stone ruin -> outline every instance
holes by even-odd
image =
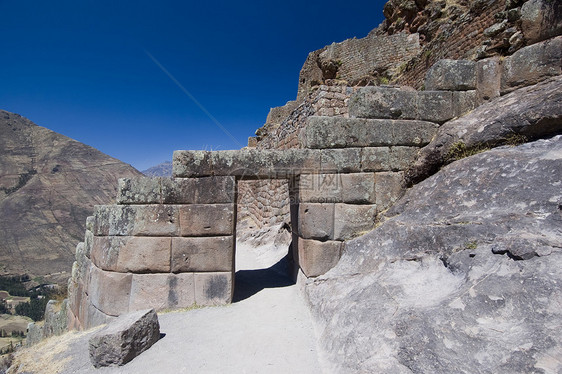
[[[93,216],[88,218],[85,240],[77,246],[76,258],[69,283],[69,328],[88,328],[104,323],[125,313],[150,308],[158,310],[188,308],[197,305],[218,305],[231,303],[234,289],[238,187],[244,181],[286,180],[289,187],[290,220],[293,241],[288,254],[296,277],[316,277],[329,271],[340,259],[344,242],[374,229],[378,216],[402,196],[404,171],[413,164],[420,148],[429,143],[442,123],[472,110],[489,99],[562,73],[562,37],[556,37],[521,49],[505,59],[491,58],[478,61],[460,60],[441,60],[427,72],[424,91],[395,86],[379,86],[348,89],[349,97],[345,102],[345,116],[309,116],[304,127],[298,131],[298,148],[275,150],[248,148],[235,151],[174,151],[172,179],[142,177],[120,180],[116,205],[96,206]]]

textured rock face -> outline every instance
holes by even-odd
[[[502,147],[452,163],[437,174],[412,188],[388,213],[382,225],[368,234],[346,244],[341,261],[330,272],[308,284],[306,288],[321,335],[321,343],[327,353],[335,372],[442,373],[559,373],[562,369],[559,358],[562,347],[562,334],[559,327],[562,322],[562,293],[559,286],[562,281],[562,194],[562,136],[513,147]]]
[[[124,315],[113,321],[89,339],[89,347],[90,359],[93,365],[97,368],[105,366],[120,366],[125,364],[152,346],[159,339],[160,335],[159,324],[157,315],[154,310],[143,310],[136,312]]]
[[[562,3],[558,1],[540,0],[529,0],[522,5],[521,10],[521,18],[523,34],[528,43],[534,43],[562,33]]]
[[[456,146],[462,145],[468,149],[491,146],[515,140],[521,135],[530,139],[550,136],[562,132],[562,75],[535,85],[520,89],[482,105],[464,117],[448,122],[441,126],[432,141],[422,149],[420,156],[414,164],[406,173],[406,179],[408,183],[415,183],[434,173],[445,163],[452,149]]]
[[[0,271],[4,273],[30,273],[36,275],[45,275],[69,270],[72,264],[74,249],[84,232],[84,224],[94,205],[110,203],[115,199],[118,178],[139,175],[135,169],[88,146],[39,126],[16,114],[0,111],[0,228],[0,263],[4,266]]]

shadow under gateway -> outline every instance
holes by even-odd
[[[292,277],[290,275],[290,268],[289,255],[287,255],[269,268],[252,270],[240,270],[235,273],[235,288],[232,302],[235,303],[246,299],[256,294],[266,288],[277,288],[290,286],[295,284]]]

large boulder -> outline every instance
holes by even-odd
[[[89,343],[89,353],[92,364],[97,368],[105,366],[120,366],[125,364],[152,346],[160,337],[160,332],[158,318],[155,310],[143,310],[123,315],[113,321],[90,338]]]
[[[561,373],[562,363],[559,359],[562,349],[562,292],[560,288],[562,277],[562,136],[552,138],[514,147],[500,147],[450,164],[435,175],[410,189],[403,198],[388,211],[382,224],[370,233],[347,243],[340,261],[331,271],[307,284],[306,289],[320,333],[320,342],[335,373]]]
[[[562,34],[562,2],[558,1],[544,0],[529,0],[524,3],[521,9],[521,24],[524,36],[528,44],[531,44],[558,35]]]
[[[450,121],[441,126],[432,141],[420,151],[420,155],[414,164],[405,174],[406,182],[411,185],[424,179],[438,171],[441,166],[459,155],[455,153],[468,154],[473,153],[502,144],[515,143],[534,139],[548,137],[562,132],[562,76],[557,76],[549,79],[541,83],[520,89],[486,103],[461,118]]]

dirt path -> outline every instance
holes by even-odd
[[[237,249],[237,281],[234,304],[226,306],[168,313],[159,316],[161,331],[165,336],[150,349],[122,368],[107,368],[96,370],[90,364],[87,351],[87,339],[90,334],[76,334],[77,338],[69,339],[65,352],[51,355],[53,364],[65,362],[62,373],[275,373],[320,373],[312,324],[308,310],[297,293],[297,289],[283,273],[285,264],[280,259],[282,251],[268,251],[258,247],[259,258],[256,258],[256,250],[241,244]],[[43,363],[47,357],[42,355]]]

